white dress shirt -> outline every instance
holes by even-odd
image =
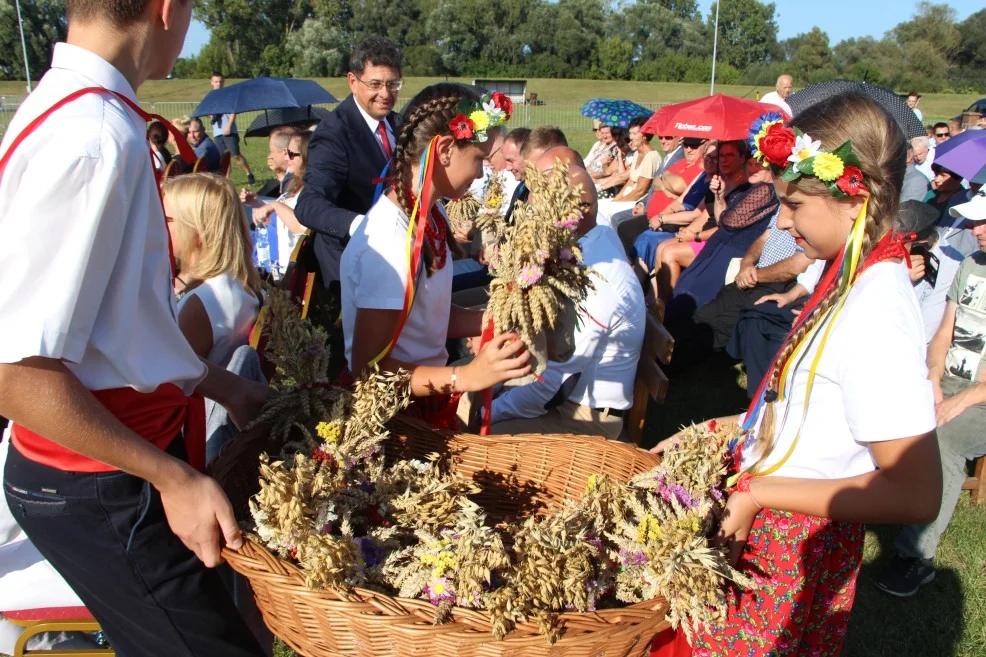
[[[170,381],[190,393],[207,372],[178,328],[169,255],[169,239],[146,139],[146,122],[112,94],[87,94],[57,110],[23,141],[10,159],[0,181],[0,262],[4,263],[0,295],[0,363],[15,363],[32,356],[61,359],[89,390],[129,387],[147,393]],[[136,96],[126,79],[108,62],[84,49],[59,42],[54,49],[52,66],[13,118],[0,147],[4,153],[28,123],[69,94],[84,87],[101,86],[135,100]]]
[[[381,121],[374,118],[361,107],[358,101],[354,103],[366,122],[370,130],[383,152],[383,144],[378,131]],[[383,121],[387,133],[390,146],[390,151],[393,152],[396,145],[396,141],[391,126],[388,121]]]
[[[781,98],[777,91],[773,91],[764,95],[760,100],[761,103],[773,105],[780,108],[786,112],[788,116],[793,118],[793,113],[789,105],[785,99]]]
[[[590,290],[579,314],[579,321],[575,333],[575,352],[571,359],[563,363],[549,362],[540,382],[508,389],[492,402],[492,422],[497,422],[515,418],[534,418],[546,413],[544,406],[556,393],[565,380],[574,375],[581,376],[567,399],[572,402],[596,409],[628,409],[632,404],[634,380],[644,338],[646,311],[641,287],[626,258],[624,249],[615,231],[607,226],[598,225],[580,239],[585,264],[599,274],[591,278],[596,289]]]

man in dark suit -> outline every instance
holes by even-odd
[[[315,254],[324,286],[337,296],[340,259],[356,217],[365,213],[371,208],[375,185],[373,180],[379,176],[394,150],[398,126],[397,115],[393,112],[402,83],[402,53],[396,45],[383,37],[370,37],[356,46],[350,59],[348,78],[351,95],[323,120],[313,134],[309,146],[307,172],[295,212],[300,223],[313,230]]]
[[[329,332],[330,363],[328,377],[333,378],[343,369],[345,351],[341,325],[340,261],[356,218],[368,212],[373,202],[376,179],[391,159],[397,142],[398,115],[393,111],[402,85],[402,52],[390,41],[381,37],[370,37],[355,47],[350,58],[348,80],[351,95],[323,120],[313,134],[309,143],[307,171],[295,211],[299,223],[311,229],[313,236],[307,237],[297,264],[303,270],[318,271],[313,318]]]

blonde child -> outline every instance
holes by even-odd
[[[262,304],[260,276],[251,262],[251,241],[244,211],[233,186],[226,178],[213,173],[198,173],[171,178],[163,186],[163,202],[172,238],[177,270],[178,320],[180,328],[197,355],[221,367],[227,367],[234,351],[247,343]]]
[[[759,121],[750,133],[755,156],[774,167],[775,186],[781,205],[778,227],[791,231],[807,257],[829,261],[829,268],[773,363],[747,415],[735,450],[740,476],[727,502],[719,539],[742,570],[758,581],[755,590],[730,590],[727,617],[696,637],[691,648],[694,656],[729,655],[838,655],[841,651],[861,562],[865,523],[923,522],[935,518],[942,490],[933,393],[927,375],[921,316],[909,279],[904,248],[891,234],[891,221],[896,214],[905,165],[905,139],[887,112],[861,95],[849,94],[821,102],[799,114],[788,127],[778,120]]]

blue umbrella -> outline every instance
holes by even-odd
[[[605,125],[627,128],[632,120],[639,117],[649,117],[654,114],[654,110],[629,100],[619,100],[594,98],[585,103],[581,110],[581,114],[589,118],[597,119]]]
[[[300,108],[312,105],[338,102],[334,96],[314,81],[280,78],[259,77],[212,91],[207,94],[191,115],[195,117],[281,108]]]

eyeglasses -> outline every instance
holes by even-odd
[[[949,137],[951,133],[947,132],[943,132],[945,133],[935,133],[935,137]]]
[[[391,92],[395,92],[400,91],[404,84],[403,79],[394,81],[386,81],[375,80],[365,81],[355,76],[354,77],[371,91],[378,92],[385,88]]]
[[[301,153],[292,151],[289,149],[285,149],[287,154],[288,159],[293,159],[301,156]]]
[[[700,148],[702,144],[688,144],[686,143],[682,146],[686,149],[690,149],[692,150]]]
[[[673,136],[660,136],[657,138],[661,141],[672,141],[676,138]]]

